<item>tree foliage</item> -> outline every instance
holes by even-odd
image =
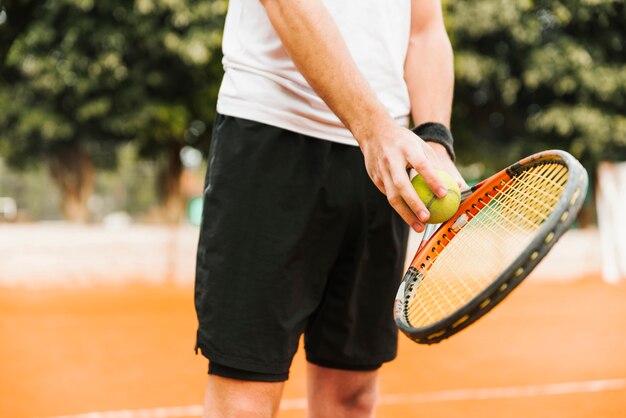
[[[590,165],[602,159],[626,160],[626,70],[624,64],[625,9],[623,1],[607,0],[466,0],[446,2],[447,22],[455,50],[456,93],[453,125],[458,138],[459,152],[465,160],[489,160],[495,166],[502,166],[501,160],[511,161],[525,154],[548,148],[566,149]]]
[[[91,0],[48,0],[43,2],[15,0],[5,6],[8,17],[1,40],[8,48],[0,53],[3,62],[0,68],[0,152],[15,166],[23,166],[30,161],[38,162],[44,155],[60,161],[53,167],[73,169],[59,157],[63,154],[86,155],[99,166],[114,166],[117,143],[133,140],[143,156],[153,158],[165,152],[177,153],[185,142],[206,141],[207,135],[199,130],[188,130],[195,119],[210,125],[221,71],[220,56],[221,34],[227,1],[163,0],[113,0],[102,2]],[[165,177],[179,175],[181,170],[166,164]],[[176,184],[176,179],[168,179],[169,183]],[[176,160],[170,156],[165,161]]]

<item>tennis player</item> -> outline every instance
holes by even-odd
[[[225,75],[220,90],[204,197],[204,211],[198,250],[195,301],[198,319],[197,346],[209,360],[209,377],[205,400],[205,417],[271,417],[277,413],[285,380],[302,334],[308,363],[308,404],[310,417],[372,416],[377,401],[377,369],[397,355],[397,333],[392,310],[395,292],[401,278],[409,226],[421,232],[429,214],[411,186],[406,168],[420,172],[436,195],[444,196],[447,192],[433,171],[440,167],[463,181],[456,170],[449,126],[453,88],[453,55],[443,22],[440,0],[230,0],[223,41]],[[411,117],[420,136],[407,129]]]

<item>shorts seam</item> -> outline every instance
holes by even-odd
[[[330,367],[332,368],[340,368],[346,370],[356,370],[360,367],[386,363],[394,360],[397,356],[397,351],[392,351],[370,356],[366,359],[359,359],[351,361],[337,361],[325,359],[307,351],[306,354],[306,360],[311,363],[324,367],[329,367],[324,365],[332,364],[332,365],[337,367]]]
[[[229,355],[224,355],[208,348],[200,342],[198,342],[198,346],[203,356],[207,358],[209,361],[213,361],[228,367],[239,369],[241,370],[263,374],[277,374],[288,373],[292,362],[291,360],[280,363],[262,363],[246,358]]]
[[[271,382],[283,382],[289,379],[289,372],[276,374],[270,373],[262,373],[252,372],[225,366],[215,361],[210,361],[208,373],[210,374],[237,380],[248,381]]]

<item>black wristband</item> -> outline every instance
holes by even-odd
[[[453,162],[456,158],[453,146],[453,137],[451,132],[445,125],[434,122],[426,122],[412,129],[413,132],[425,141],[429,142],[433,142],[443,145]]]

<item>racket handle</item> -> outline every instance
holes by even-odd
[[[461,202],[465,201],[475,190],[476,185],[475,187],[469,188],[462,191],[461,192]]]
[[[434,234],[438,229],[441,224],[426,224],[425,227],[423,234],[422,239],[417,250],[418,253],[422,248],[423,248],[426,243]]]

